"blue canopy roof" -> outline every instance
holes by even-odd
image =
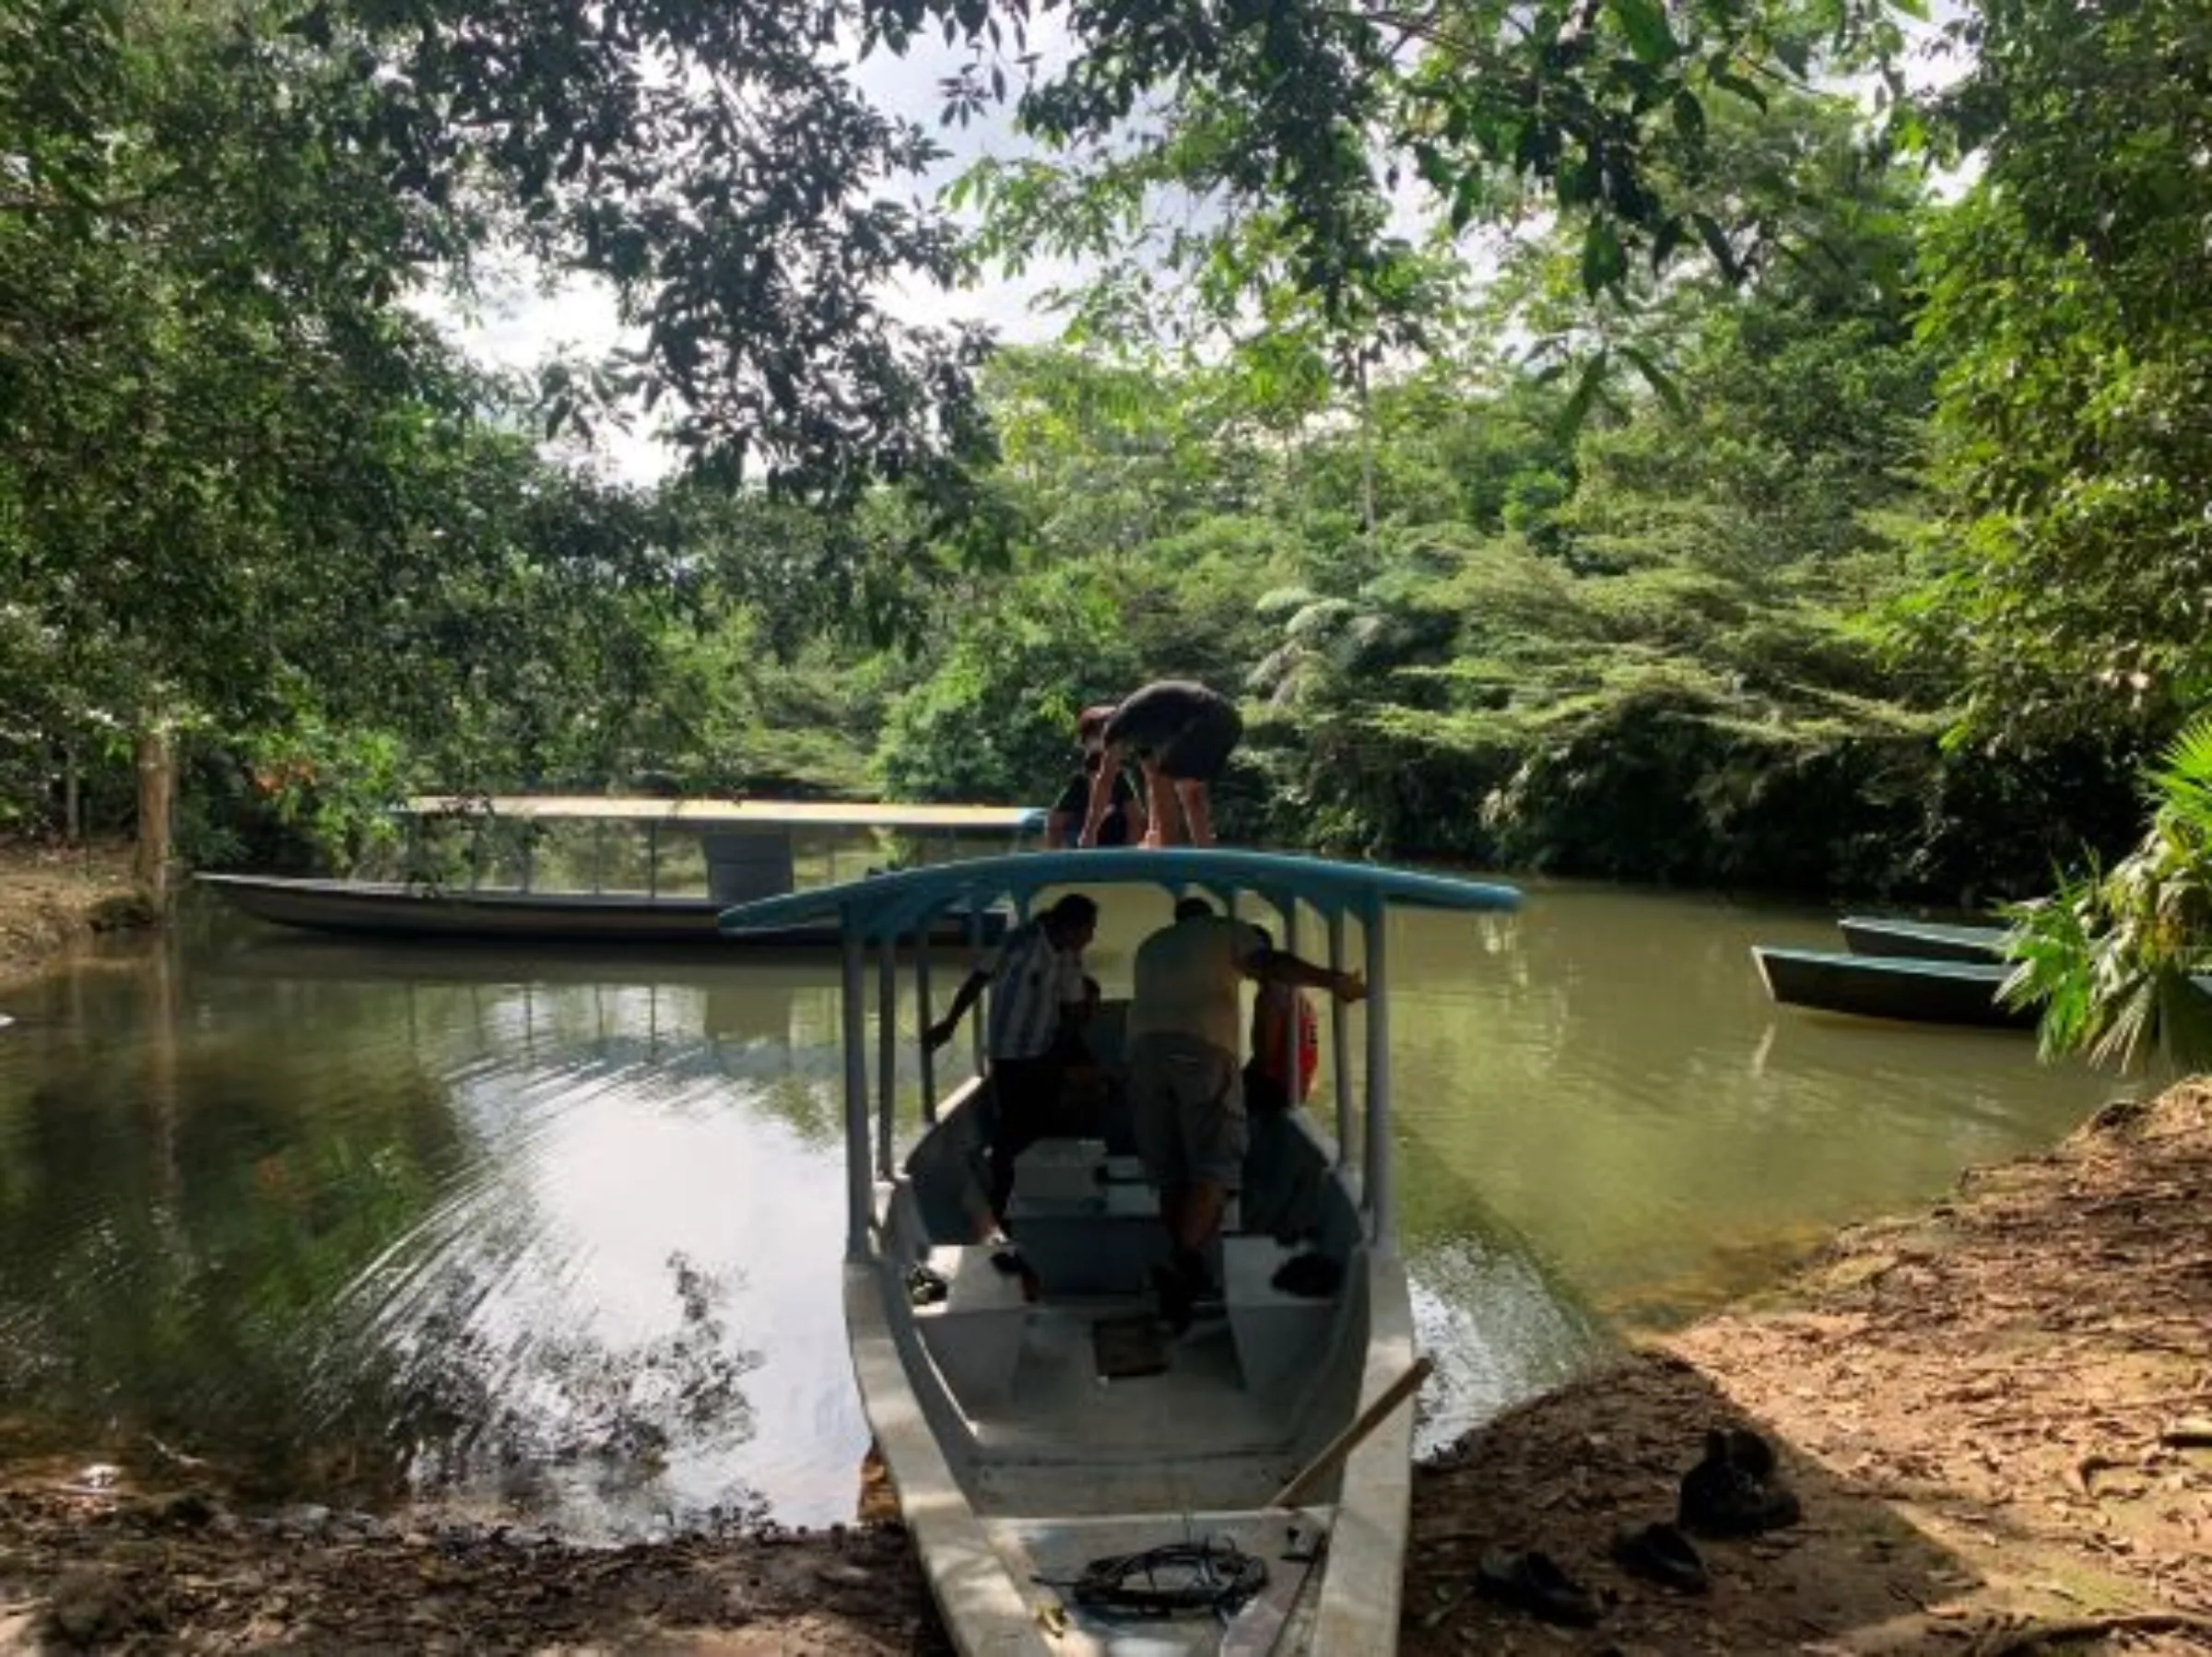
[[[1513,887],[1368,864],[1240,849],[1120,848],[1017,853],[924,866],[749,902],[723,911],[717,924],[724,932],[835,919],[845,933],[871,942],[905,934],[943,911],[1009,900],[1024,906],[1041,890],[1149,884],[1173,891],[1197,889],[1222,898],[1246,892],[1280,906],[1294,899],[1325,915],[1366,916],[1389,904],[1460,911],[1516,909],[1521,894]]]

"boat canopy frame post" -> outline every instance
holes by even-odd
[[[846,1257],[852,1263],[868,1259],[875,1185],[871,1177],[868,1087],[865,1048],[865,1006],[863,999],[865,946],[858,932],[849,925],[842,929],[841,1020],[844,1066],[848,1231]]]
[[[888,1181],[893,1174],[894,1156],[898,1027],[896,1019],[898,978],[894,942],[888,935],[877,946],[878,1097],[877,1103],[877,1170],[878,1179]]]
[[[1332,994],[1331,1003],[1332,1072],[1335,1111],[1336,1163],[1341,1168],[1349,1157],[1353,1119],[1353,1093],[1351,1065],[1350,1009],[1347,1003]],[[1343,911],[1332,907],[1327,917],[1329,964],[1333,970],[1342,972],[1346,958],[1346,929]]]
[[[979,998],[981,1005],[971,1010],[969,1029],[971,1074],[980,1077],[984,1074],[985,1033],[993,998],[987,984],[983,993]],[[971,957],[970,972],[974,971],[982,948],[982,922],[980,909],[971,899],[967,904],[966,932]]]
[[[1362,1199],[1370,1218],[1370,1241],[1375,1245],[1389,1246],[1394,1236],[1394,1195],[1390,1170],[1391,1105],[1386,925],[1387,909],[1380,898],[1371,898],[1363,911],[1367,976],[1366,1019],[1367,1050],[1366,1130],[1362,1164]]]
[[[1304,993],[1294,988],[1291,1000],[1291,1016],[1282,1038],[1286,1044],[1285,1062],[1286,1095],[1293,1109],[1303,1105],[1301,1034],[1303,1023],[1301,1009],[1306,1005]],[[1285,953],[1294,956],[1299,954],[1300,932],[1299,904],[1295,892],[1288,892],[1277,901]]]
[[[916,1022],[922,1119],[925,1124],[935,1125],[937,1117],[934,1052],[928,1040],[932,1022],[930,928],[926,923],[917,929],[914,951]]]

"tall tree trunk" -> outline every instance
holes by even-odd
[[[166,908],[171,838],[171,822],[174,786],[174,755],[168,726],[156,723],[141,733],[136,742],[137,828],[133,875],[158,911]]]
[[[1358,360],[1357,378],[1360,449],[1361,524],[1364,537],[1371,543],[1375,529],[1373,434],[1370,397],[1368,362],[1364,351]]]

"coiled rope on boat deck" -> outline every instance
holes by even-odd
[[[1264,1560],[1241,1549],[1232,1540],[1223,1538],[1167,1545],[1089,1561],[1077,1578],[1056,1580],[1041,1577],[1037,1581],[1067,1592],[1077,1604],[1105,1616],[1170,1617],[1191,1615],[1232,1616],[1265,1587],[1269,1576]]]

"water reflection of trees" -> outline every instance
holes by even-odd
[[[331,1109],[329,1074],[303,1053],[241,1044],[205,1020],[158,968],[71,985],[0,1079],[0,1384],[31,1438],[53,1448],[98,1449],[126,1462],[159,1462],[155,1440],[190,1453],[221,1452],[220,1471],[244,1490],[294,1490],[323,1469],[300,1410],[300,1375],[335,1290],[422,1209],[453,1143],[453,1123],[436,1082],[404,1064],[348,1080],[342,1108]],[[355,1456],[362,1486],[388,1486],[392,1468]]]
[[[501,1291],[499,1273],[532,1225],[526,1197],[511,1192],[470,1216],[483,1230],[424,1272],[420,1323],[394,1339],[391,1309],[363,1319],[362,1284],[450,1206],[454,1177],[485,1156],[484,1120],[539,1055],[548,1075],[579,1065],[645,1077],[641,1097],[672,1110],[722,1109],[729,1077],[754,1077],[746,1093],[812,1142],[833,1132],[807,1071],[815,1028],[835,1028],[803,984],[717,1005],[726,982],[512,984],[494,981],[177,973],[166,955],[104,976],[56,980],[0,1054],[0,1389],[12,1406],[11,1447],[96,1453],[173,1478],[156,1444],[215,1462],[206,1472],[246,1496],[369,1502],[459,1481],[520,1497],[551,1467],[667,1513],[675,1505],[652,1492],[658,1459],[673,1440],[693,1453],[753,1433],[741,1380],[762,1361],[726,1327],[727,1283],[695,1260],[668,1258],[671,1321],[641,1340],[617,1343],[552,1319],[517,1342],[465,1316]],[[690,1521],[709,1524],[758,1511],[759,1496],[735,1486]]]
[[[744,1280],[718,1275],[677,1253],[666,1259],[677,1319],[653,1338],[615,1346],[586,1329],[549,1322],[520,1335],[511,1320],[486,1321],[486,1285],[511,1275],[517,1239],[493,1232],[466,1252],[437,1248],[434,1269],[395,1288],[373,1274],[355,1283],[349,1299],[368,1302],[361,1316],[342,1318],[353,1348],[319,1392],[355,1405],[360,1395],[343,1370],[362,1361],[378,1370],[383,1436],[396,1453],[408,1492],[417,1498],[496,1503],[511,1510],[567,1516],[577,1526],[609,1535],[638,1534],[651,1528],[711,1529],[759,1518],[767,1510],[762,1496],[735,1482],[694,1509],[660,1482],[672,1451],[691,1457],[732,1450],[754,1438],[757,1418],[740,1383],[764,1361],[759,1349],[741,1344],[723,1315],[729,1296]],[[579,1498],[593,1510],[580,1518]]]

